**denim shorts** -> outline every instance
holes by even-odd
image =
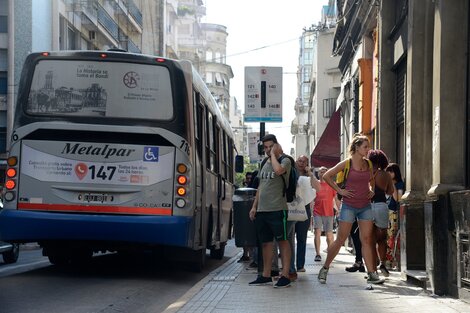
[[[340,215],[338,220],[342,222],[346,222],[353,223],[356,219],[361,220],[373,221],[374,217],[371,205],[370,204],[365,207],[361,208],[355,208],[343,203],[341,205]]]
[[[372,209],[374,216],[374,222],[377,227],[383,229],[387,229],[389,224],[389,209],[387,203],[383,202],[378,202],[376,203],[372,203]]]

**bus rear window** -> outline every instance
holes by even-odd
[[[42,60],[36,65],[26,108],[27,113],[34,115],[63,115],[109,117],[145,119],[168,120],[173,119],[173,104],[172,91],[169,70],[163,66],[113,62],[99,62],[83,60],[79,61],[63,60]]]

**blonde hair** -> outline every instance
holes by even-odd
[[[353,137],[351,142],[349,146],[349,154],[352,155],[357,151],[357,148],[361,146],[365,141],[369,142],[369,138],[366,136],[360,133],[356,133]]]

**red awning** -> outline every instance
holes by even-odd
[[[340,108],[332,115],[323,133],[313,151],[311,155],[311,164],[315,167],[319,167],[324,166],[330,168],[336,165],[340,160]]]

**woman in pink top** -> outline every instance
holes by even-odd
[[[372,211],[370,199],[374,196],[374,187],[373,177],[366,157],[369,150],[369,139],[365,136],[361,134],[356,134],[353,138],[350,144],[349,149],[351,163],[349,172],[344,189],[340,188],[333,179],[338,173],[344,170],[347,160],[343,160],[324,174],[323,178],[326,183],[342,196],[342,201],[339,219],[339,225],[336,239],[328,248],[328,252],[326,260],[318,275],[319,283],[326,283],[329,266],[336,256],[349,235],[353,223],[357,219],[360,231],[360,237],[362,245],[362,252],[368,271],[367,283],[379,284],[383,283],[385,279],[380,278],[376,271],[375,254],[373,242],[374,238],[373,234],[374,226],[373,222],[374,216]]]

